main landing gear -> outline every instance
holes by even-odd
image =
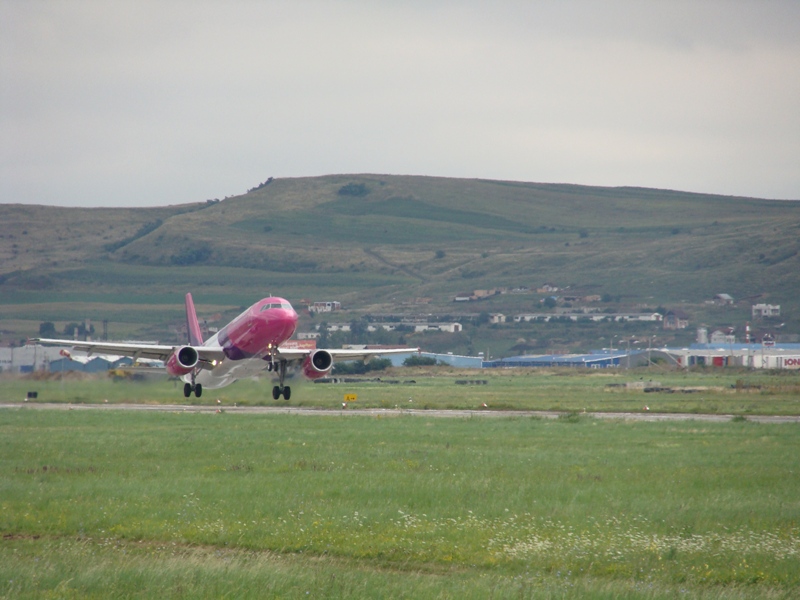
[[[291,396],[291,390],[290,386],[284,386],[287,362],[285,359],[280,359],[277,363],[271,362],[269,364],[268,370],[277,370],[279,374],[279,385],[274,386],[272,390],[272,396],[274,400],[278,400],[282,394],[284,399],[288,401]]]
[[[193,385],[189,383],[185,383],[184,388],[184,397],[189,398],[193,391],[197,398],[201,397],[202,393],[202,384],[197,384]]]
[[[185,383],[184,388],[184,397],[189,398],[193,391],[197,398],[200,398],[202,394],[202,384],[195,384],[195,375],[196,374],[192,373],[192,379],[191,383]]]

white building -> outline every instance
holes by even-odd
[[[577,313],[564,314],[542,313],[528,313],[513,316],[514,322],[529,322],[533,321],[546,322],[568,319],[574,322],[583,321],[604,322],[602,321],[625,322],[631,322],[635,321],[646,322],[658,322],[662,321],[663,317],[660,313],[630,313],[632,314],[620,313],[609,314],[603,313]]]
[[[800,370],[800,353],[797,349],[771,348],[766,348],[762,345],[752,345],[748,347],[741,345],[735,345],[729,348],[683,349],[664,349],[663,352],[671,356],[677,365],[681,367],[688,367],[699,365],[722,367],[731,366],[758,369],[779,369]]]
[[[712,332],[709,338],[709,343],[714,344],[732,344],[736,343],[735,336],[731,330],[716,330]]]
[[[752,317],[755,318],[775,317],[780,316],[780,305],[773,305],[761,303],[759,304],[752,305]]]
[[[371,323],[366,326],[367,332],[373,332],[382,329],[386,331],[394,331],[401,327],[413,329],[414,332],[437,331],[452,333],[456,333],[460,332],[464,329],[460,323],[415,323],[403,322],[397,323],[394,322],[390,323]],[[338,331],[347,332],[351,331],[351,325],[348,323],[331,323],[327,325],[327,332],[336,332]],[[319,330],[320,325],[316,325],[314,329]],[[311,334],[301,334],[304,335],[313,335]]]
[[[414,332],[437,331],[452,333],[457,333],[462,331],[462,325],[459,323],[421,323],[413,324]]]
[[[308,308],[309,312],[315,312],[320,313],[331,312],[341,310],[341,306],[340,302],[336,301],[329,301],[325,302],[315,302],[309,305]]]
[[[297,340],[315,340],[321,337],[321,332],[297,332]]]

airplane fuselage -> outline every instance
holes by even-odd
[[[290,303],[284,299],[276,297],[269,297],[255,303],[218,332],[206,345],[220,345],[224,350],[226,357],[231,360],[241,360],[246,358],[263,357],[269,354],[271,350],[290,338],[296,329],[298,317]]]

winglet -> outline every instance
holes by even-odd
[[[189,344],[193,346],[199,346],[203,344],[203,339],[202,334],[197,317],[191,293],[187,293],[185,298],[187,325],[187,329],[189,340]]]

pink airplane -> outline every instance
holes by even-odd
[[[239,379],[257,376],[265,370],[278,372],[279,382],[272,390],[273,399],[290,399],[291,388],[284,384],[287,368],[299,366],[302,373],[309,379],[317,379],[329,374],[336,360],[363,360],[380,355],[418,352],[418,348],[367,350],[329,349],[296,349],[282,346],[295,332],[298,316],[289,302],[281,297],[269,297],[258,301],[221,329],[210,339],[203,341],[191,294],[186,294],[185,300],[189,343],[181,346],[138,343],[90,342],[38,338],[31,341],[44,344],[68,347],[91,354],[98,353],[162,360],[169,374],[184,380],[184,396],[188,398],[193,393],[200,398],[204,387],[212,389],[226,386]]]

